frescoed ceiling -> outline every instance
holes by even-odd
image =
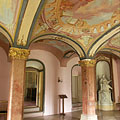
[[[69,51],[73,49],[68,45],[62,42],[53,40],[43,40],[42,43],[53,46],[54,47],[62,51],[63,52]]]
[[[109,46],[117,48],[120,48],[120,33],[118,33],[118,34],[111,38],[111,40],[109,42]]]
[[[107,51],[112,53],[116,53],[118,57],[119,56],[120,57],[120,32],[111,38],[108,42],[106,42],[106,44],[103,47],[102,46],[100,51]],[[117,51],[119,51],[118,53]],[[117,53],[116,52],[117,52]]]
[[[120,40],[119,34],[120,36],[120,0],[0,0],[0,31],[3,35],[5,39],[6,37],[11,45],[9,46],[21,48],[28,49],[30,45],[35,43],[39,42],[46,45],[51,46],[61,51],[65,54],[67,50],[68,51],[73,51],[74,48],[81,58],[85,59],[86,58],[92,58],[97,52],[102,51],[107,51],[111,49],[118,53],[120,52],[119,42]],[[63,44],[66,43],[73,47],[72,48],[67,45]],[[7,41],[3,39],[3,41]],[[58,41],[64,42],[62,43]]]
[[[53,32],[56,33],[58,33],[69,36],[85,47],[87,49],[90,43],[94,41],[95,39],[106,31],[110,28],[116,24],[118,24],[120,21],[120,1],[118,0],[48,0],[42,13],[42,15],[40,15],[36,23],[33,34],[33,37],[37,36],[41,34]]]
[[[67,59],[67,56],[72,56],[72,54],[76,53],[74,49],[70,46],[63,42],[55,40],[41,40],[34,43],[39,43],[39,45],[41,45],[45,47],[51,47],[50,49],[55,48],[57,50],[61,51],[61,52],[64,58],[65,56]],[[48,48],[46,48],[46,49],[47,49]]]
[[[0,0],[0,23],[8,29],[8,30],[11,34],[12,36],[14,34],[16,25],[17,23],[18,15],[21,3],[21,1],[19,0]]]

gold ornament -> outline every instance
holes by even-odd
[[[83,66],[91,67],[95,66],[96,62],[96,60],[90,59],[87,59],[79,61],[80,66],[85,67]]]
[[[9,55],[11,59],[21,59],[26,60],[27,59],[29,54],[30,54],[30,50],[26,49],[17,48],[11,47],[9,51]]]

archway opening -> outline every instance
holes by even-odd
[[[35,43],[31,43],[30,48],[31,51],[30,58],[38,59],[41,61],[43,61],[46,67],[46,71],[45,94],[45,109],[44,114],[57,114],[60,112],[59,109],[59,95],[65,95],[68,97],[65,100],[64,108],[65,112],[71,112],[72,105],[71,88],[71,69],[75,63],[76,65],[80,59],[77,52],[72,46],[67,43],[66,42],[54,39],[44,38],[45,39],[40,39],[36,41],[33,42]]]
[[[23,110],[26,112],[31,112],[29,111],[33,112],[38,111],[43,111],[44,105],[44,86],[45,82],[44,84],[45,80],[45,69],[44,64],[37,60],[32,59],[28,59],[28,61],[26,63],[26,77],[25,81],[24,94],[24,107],[28,109]],[[32,109],[33,108],[35,109]]]
[[[81,71],[81,67],[77,64],[73,66],[72,69],[72,80],[71,84],[72,82],[71,86],[72,90],[71,88],[72,93],[71,91],[72,95],[72,108],[74,112],[74,109],[79,108],[83,107],[82,106],[82,80]]]

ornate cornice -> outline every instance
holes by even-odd
[[[96,60],[92,59],[87,59],[79,61],[80,66],[85,67],[83,66],[91,67],[95,66],[96,62]]]
[[[19,59],[26,60],[28,57],[30,53],[30,50],[26,49],[17,48],[11,47],[9,51],[9,55],[11,59]]]

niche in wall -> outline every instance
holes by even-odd
[[[99,82],[102,77],[103,73],[104,74],[107,80],[111,80],[111,76],[110,72],[111,74],[110,70],[110,66],[109,62],[102,60],[103,61],[98,61],[96,65],[96,83],[97,97],[97,102],[99,98],[98,97],[98,92],[100,89],[100,83]],[[113,86],[111,81],[110,86]],[[112,94],[113,94],[113,90],[112,89]],[[113,95],[112,95],[112,96],[113,96]]]

